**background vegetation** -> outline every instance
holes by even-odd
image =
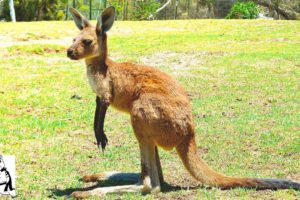
[[[300,21],[230,20],[180,20],[172,21],[116,22],[109,34],[109,51],[112,59],[119,61],[129,61],[150,64],[178,79],[188,92],[192,102],[197,135],[198,150],[206,162],[216,170],[228,175],[254,177],[288,178],[299,181],[300,151],[299,123],[300,119],[299,85],[300,81]],[[17,163],[17,190],[20,199],[62,199],[76,189],[91,186],[80,181],[80,177],[86,174],[115,170],[129,172],[138,172],[140,165],[138,146],[130,125],[129,117],[110,108],[106,119],[105,128],[109,141],[106,151],[102,153],[96,148],[92,124],[95,105],[95,97],[87,83],[84,61],[71,61],[66,56],[66,49],[78,32],[73,22],[32,22],[30,23],[0,23],[0,153],[8,155],[15,155]],[[175,151],[168,152],[160,150],[162,164],[166,182],[162,193],[143,197],[139,194],[108,195],[104,199],[300,199],[300,193],[292,190],[260,191],[242,189],[224,190],[197,187],[197,183],[186,172]],[[117,184],[99,182],[98,186]],[[70,98],[76,94],[81,98]]]
[[[247,4],[254,4],[259,6],[259,11],[265,15],[277,19],[300,19],[300,0],[242,0],[238,1],[226,0],[122,0],[124,1],[116,0],[13,0],[15,6],[17,21],[29,21],[52,20],[66,20],[71,18],[68,12],[67,13],[69,7],[75,7],[92,19],[96,19],[100,11],[102,11],[107,6],[112,5],[116,7],[118,15],[117,20],[147,20],[152,13],[155,19],[184,19],[207,18],[224,18],[229,11],[233,3],[243,2]],[[0,19],[3,18],[7,21],[10,21],[9,9],[8,2],[11,0],[2,0],[0,3]],[[156,9],[169,2],[165,8],[158,13],[156,13]],[[239,7],[241,12],[246,13],[248,8]],[[256,15],[251,16],[243,15],[243,18],[256,18]],[[241,18],[238,14],[235,18]]]
[[[253,19],[257,18],[259,12],[258,7],[255,3],[251,1],[245,2],[244,2],[239,1],[235,3],[226,17],[228,19]]]

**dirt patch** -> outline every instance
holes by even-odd
[[[181,70],[190,68],[194,66],[204,65],[200,54],[186,53],[165,52],[159,52],[161,53],[157,53],[150,55],[145,56],[140,58],[140,62],[146,64],[146,65],[157,66],[166,66],[172,68],[176,70]]]
[[[128,27],[121,27],[117,26],[113,29],[109,31],[111,31],[110,34],[113,35],[128,35],[134,33],[134,30],[132,28]]]
[[[66,46],[70,45],[72,40],[72,37],[67,37],[56,39],[49,39],[45,37],[45,38],[42,37],[38,39],[31,39],[25,40],[27,39],[15,39],[9,36],[5,35],[0,35],[0,39],[1,43],[0,44],[0,48],[4,48],[13,46],[18,45],[23,45],[42,44],[48,44],[59,45],[66,44]]]
[[[44,51],[42,52],[49,53],[62,53],[66,50],[63,48],[52,48],[46,47],[42,49]]]
[[[63,53],[66,51],[64,47],[48,45],[27,45],[22,45],[18,46],[13,46],[9,47],[8,51],[10,56],[26,54],[35,55],[37,55],[52,54]]]
[[[161,52],[157,53],[154,53],[154,54],[141,57],[139,62],[147,65],[161,67],[168,67],[173,69],[177,71],[190,69],[195,68],[202,70],[206,70],[209,68],[205,66],[206,61],[205,58],[210,57],[222,57],[228,55],[227,53],[223,52],[198,52],[186,53],[166,52]]]
[[[19,41],[26,41],[35,40],[48,39],[52,39],[46,35],[42,34],[26,33],[22,34],[21,34],[16,37],[14,37],[14,40]]]

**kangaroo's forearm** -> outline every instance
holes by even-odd
[[[99,99],[98,95],[97,97],[96,95],[96,108],[94,116],[94,132],[96,133],[98,125],[99,117],[99,111],[100,105],[97,104],[100,104]]]
[[[108,141],[106,136],[104,132],[104,124],[106,112],[109,105],[109,104],[102,102],[101,101],[99,97],[97,95],[96,100],[96,107],[94,119],[94,128],[95,136],[97,141],[97,145],[100,149],[100,144],[102,149],[103,150],[104,150]]]

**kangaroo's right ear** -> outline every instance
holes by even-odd
[[[88,20],[75,9],[74,8],[70,8],[69,10],[72,15],[74,21],[77,27],[81,30],[86,27],[89,26],[90,26],[90,24]]]
[[[98,35],[102,33],[100,32],[107,32],[112,26],[114,22],[115,18],[115,8],[112,6],[111,6],[107,8],[101,13],[101,16],[99,16],[96,27],[96,32]]]

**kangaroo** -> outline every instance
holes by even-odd
[[[109,172],[83,176],[83,181],[87,182],[101,180],[114,177],[128,179],[137,181],[137,184],[131,185],[106,187],[93,189],[94,190],[73,192],[72,196],[78,198],[82,198],[90,196],[100,196],[106,193],[119,192],[140,192],[144,193],[159,192],[163,181],[163,176],[157,146],[169,151],[175,148],[185,167],[192,176],[202,184],[227,189],[239,187],[262,189],[291,189],[300,190],[300,183],[279,179],[242,178],[226,176],[215,171],[208,166],[197,154],[197,148],[195,138],[195,128],[193,120],[190,101],[183,87],[173,78],[153,67],[131,63],[117,63],[108,58],[107,45],[107,31],[113,26],[115,15],[115,9],[112,7],[107,7],[101,14],[98,19],[96,27],[92,26],[87,19],[74,9],[70,9],[76,25],[81,31],[79,35],[74,39],[74,42],[68,50],[68,57],[74,60],[85,59],[88,79],[92,89],[96,94],[98,99],[104,107],[110,105],[117,109],[126,113],[130,114],[132,127],[139,144],[141,159],[141,172],[139,176],[139,181],[137,174],[128,174]],[[101,129],[103,129],[104,115],[99,122]]]

